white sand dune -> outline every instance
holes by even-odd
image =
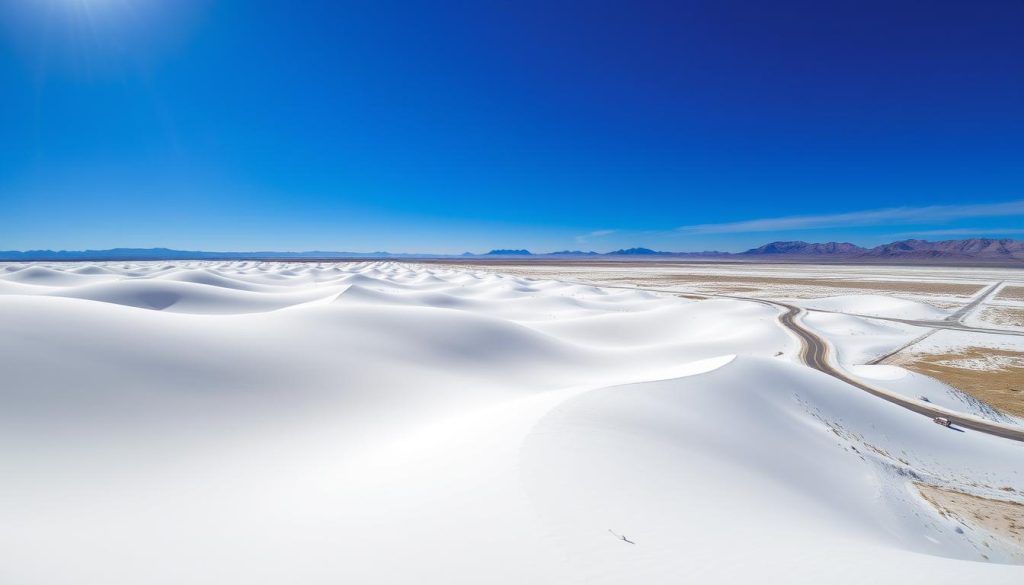
[[[313,301],[336,297],[341,289],[321,288],[305,290],[281,292],[274,294],[260,293],[217,285],[211,286],[201,283],[171,280],[150,280],[146,279],[109,282],[62,288],[48,294],[52,296],[69,297],[148,309],[195,314],[221,314],[248,313],[275,310]]]
[[[0,276],[4,281],[27,284],[46,286],[65,286],[89,282],[89,277],[96,274],[89,272],[84,273],[74,270],[58,270],[44,266],[32,265],[8,273]],[[104,271],[99,274],[107,275]]]
[[[864,364],[889,353],[929,333],[930,329],[895,322],[835,313],[810,312],[803,316],[803,323],[829,338],[835,348],[836,360],[845,367]]]
[[[295,264],[195,263],[24,265],[0,273],[0,551],[0,583],[90,583],[795,583],[1022,582],[1024,552],[979,529],[942,516],[917,493],[914,480],[992,497],[1024,492],[1021,445],[985,435],[951,431],[796,363],[797,344],[769,306],[736,300],[690,301],[670,296],[393,263]]]

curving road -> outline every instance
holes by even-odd
[[[828,359],[828,344],[822,338],[799,322],[798,318],[804,311],[797,307],[781,303],[769,302],[787,309],[780,317],[780,322],[798,337],[802,345],[800,355],[801,361],[806,365],[843,381],[857,388],[914,412],[933,418],[938,417],[945,417],[957,426],[1009,439],[1024,442],[1024,427],[993,422],[976,416],[960,413],[906,397],[883,389],[872,386],[850,376],[845,372],[833,366]]]

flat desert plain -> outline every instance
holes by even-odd
[[[1024,583],[1024,448],[1020,400],[1022,329],[1001,315],[1021,309],[1022,272],[1004,269],[612,263],[514,264],[112,262],[0,265],[0,582],[41,584],[320,583],[955,583]],[[967,377],[954,379],[926,369],[939,362]],[[992,375],[1008,381],[1005,393],[983,390]],[[931,422],[933,411],[964,422],[950,428]]]

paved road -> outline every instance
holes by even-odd
[[[1016,336],[1024,336],[1024,331],[969,326],[956,321],[946,320],[929,320],[907,319],[892,317],[885,317],[820,309],[809,309],[809,312],[840,314],[869,319],[896,322],[931,329],[943,329],[988,334]]]
[[[866,362],[867,365],[876,365],[881,364],[890,358],[919,343],[936,333],[940,329],[933,329],[928,330],[923,334],[913,339],[899,347],[885,354]]]
[[[1024,331],[970,326],[962,323],[975,309],[990,298],[1005,283],[1001,281],[990,286],[977,296],[969,303],[945,319],[941,320],[931,320],[909,319],[890,317],[879,317],[875,316],[817,309],[811,310],[816,312],[835,313],[865,318],[895,322],[932,329],[941,329],[1014,336],[1024,336]]]
[[[1024,331],[970,326],[961,322],[978,306],[987,300],[999,289],[1004,282],[1000,281],[988,287],[985,291],[978,295],[968,304],[946,318],[942,320],[907,319],[894,317],[884,317],[820,309],[805,309],[805,311],[847,315],[862,318],[896,322],[935,330],[940,329],[963,331],[978,333],[1017,336],[1024,336]],[[732,295],[696,295],[705,298],[724,297],[752,301],[760,301],[765,303],[788,308],[792,306],[780,302]]]
[[[962,323],[965,318],[970,315],[973,310],[982,303],[986,301],[995,291],[1001,287],[1003,280],[990,286],[969,303],[948,317],[947,321]]]
[[[800,357],[804,364],[838,379],[878,397],[917,413],[931,418],[946,417],[957,426],[1010,439],[1024,442],[1024,427],[997,423],[974,416],[960,413],[919,401],[864,383],[832,365],[828,359],[828,345],[823,339],[800,323],[798,318],[803,312],[800,308],[780,303],[773,303],[787,309],[781,316],[779,321],[801,340],[801,347]]]

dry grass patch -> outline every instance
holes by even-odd
[[[954,519],[964,524],[983,530],[998,539],[1024,549],[1024,503],[1007,500],[989,498],[915,482],[916,486],[924,499],[937,509],[941,515]]]
[[[990,306],[984,308],[980,316],[980,320],[999,327],[1024,327],[1024,308],[1002,307],[994,307]]]
[[[816,287],[880,291],[913,294],[920,294],[970,297],[980,291],[983,286],[972,284],[932,282],[852,280],[829,278],[785,278],[735,275],[687,274],[668,274],[648,277],[644,279],[665,284],[734,284],[759,287],[759,288],[783,286],[798,287]]]
[[[1018,416],[1024,416],[1024,355],[1020,352],[988,348],[971,347],[956,353],[934,354],[898,354],[884,362],[902,367],[935,378],[979,399],[1004,412]]]
[[[1016,286],[1007,286],[1000,291],[996,297],[998,299],[1024,301],[1024,287]]]

